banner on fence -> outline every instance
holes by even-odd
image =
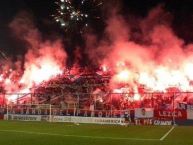
[[[1,115],[0,113],[0,120],[3,120],[4,119],[4,115]]]
[[[8,115],[8,119],[11,120],[26,121],[41,121],[41,116],[39,115],[15,115],[11,114],[13,115]],[[7,119],[7,115],[4,115],[4,119]]]
[[[164,110],[158,109],[154,110],[153,108],[139,108],[132,110],[118,111],[120,110],[112,111],[91,111],[87,110],[71,109],[54,109],[54,107],[51,111],[48,109],[31,109],[33,108],[25,109],[21,109],[23,108],[17,109],[16,108],[8,111],[8,112],[4,109],[0,109],[0,115],[3,114],[12,114],[12,117],[14,117],[14,120],[37,120],[46,121],[50,119],[49,113],[51,112],[51,114],[54,118],[51,119],[63,122],[69,122],[69,119],[73,120],[73,117],[80,117],[77,119],[81,119],[84,118],[84,122],[85,122],[90,118],[96,118],[96,121],[93,123],[97,122],[98,118],[111,118],[111,120],[113,122],[112,118],[113,119],[115,119],[115,122],[121,118],[130,119],[133,123],[137,119],[144,119],[165,120],[173,120],[174,118],[177,120],[186,120],[188,119],[193,120],[193,110],[189,109],[187,110],[183,109],[169,110]],[[106,119],[102,120],[105,122]],[[41,116],[40,118],[36,116]],[[66,116],[66,118],[62,117]],[[76,122],[76,119],[75,121],[72,122]],[[90,122],[91,120],[87,121]]]
[[[107,117],[119,118],[124,116],[125,112],[126,111],[103,111],[97,110],[93,111],[87,110],[71,109],[52,109],[51,112],[52,115],[59,116],[74,116],[91,117]],[[49,115],[50,111],[49,109],[34,109],[28,108],[30,109],[13,109],[9,110],[9,114],[14,114],[31,115]]]
[[[192,120],[193,120],[193,110],[187,110],[187,119]]]
[[[167,125],[172,125],[172,122],[174,121],[170,120],[154,120],[153,123],[153,125],[162,125],[165,126],[163,125],[169,126]]]
[[[167,119],[171,119],[172,120],[175,116],[175,119],[184,120],[188,119],[187,118],[187,111],[186,110],[182,110],[176,109],[175,111],[171,110],[154,110],[154,116],[155,118],[164,119],[162,118]]]
[[[67,116],[51,116],[51,121],[54,122],[61,122],[78,123],[85,123],[102,124],[120,124],[125,122],[125,119],[123,118],[110,118],[94,117],[83,117]],[[26,121],[50,121],[50,116],[46,115],[48,116],[42,115],[16,115],[12,114],[8,116],[9,118],[7,119],[11,120]],[[4,119],[6,119],[7,115],[5,115]]]
[[[101,124],[120,124],[125,122],[124,118],[110,118],[94,117],[82,117],[66,116],[53,116],[52,119],[53,122],[66,122],[81,123],[86,123]]]
[[[178,107],[177,105],[178,109],[185,110],[193,110],[193,105],[185,103],[178,103]]]
[[[154,116],[154,109],[152,108],[136,108],[135,111],[135,118],[153,118]]]

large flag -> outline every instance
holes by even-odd
[[[187,119],[192,120],[193,120],[193,110],[188,109],[187,112]]]
[[[154,116],[154,109],[152,108],[136,108],[135,111],[135,118],[153,118]]]
[[[160,119],[173,119],[175,116],[175,119],[180,120],[186,120],[187,118],[187,111],[185,110],[175,109],[175,111],[171,110],[154,110],[154,114],[155,118]]]

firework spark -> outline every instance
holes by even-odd
[[[0,57],[6,60],[8,59],[6,54],[2,51],[0,49]]]
[[[54,18],[57,23],[59,23],[62,28],[64,28],[65,31],[73,31],[73,30],[81,32],[83,31],[83,29],[87,28],[93,20],[100,19],[100,16],[98,15],[98,11],[100,11],[100,8],[103,3],[101,0],[64,0],[60,0],[56,2],[57,6],[58,6],[56,14],[53,15]]]

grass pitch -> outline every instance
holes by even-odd
[[[127,127],[123,126],[103,125],[79,124],[81,125],[62,123],[57,123],[35,122],[27,122],[5,121],[0,121],[0,145],[193,145],[193,127],[182,127],[176,126],[174,129],[170,126],[131,126]]]

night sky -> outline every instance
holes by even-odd
[[[55,34],[63,36],[62,31],[58,25],[54,22],[51,16],[55,11],[55,7],[54,0],[1,0],[0,9],[0,49],[4,51],[9,55],[13,55],[16,54],[21,53],[23,45],[13,35],[8,26],[9,24],[20,11],[26,11],[30,13],[34,16],[34,20],[36,25],[42,33],[43,37],[52,39]],[[188,43],[193,42],[193,0],[164,0],[166,1],[160,0],[118,0],[122,5],[120,12],[127,20],[127,15],[132,15],[138,17],[143,17],[147,16],[149,10],[158,5],[158,4],[162,4],[166,10],[172,14],[173,18],[172,23],[172,27],[174,31],[178,37],[182,38]],[[96,32],[101,33],[103,30],[104,25],[102,23]],[[116,0],[105,0],[105,3],[111,3]],[[71,53],[70,48],[68,53]]]

